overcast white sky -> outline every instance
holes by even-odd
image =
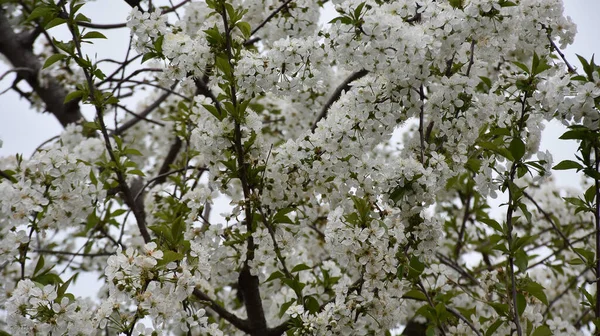
[[[59,133],[62,128],[53,116],[47,113],[41,114],[31,110],[28,103],[11,90],[0,96],[0,139],[4,142],[0,152],[0,156],[12,155],[16,153],[22,153],[29,156],[40,143]],[[566,0],[566,14],[572,17],[578,28],[578,33],[575,44],[565,51],[568,58],[573,65],[579,65],[574,54],[579,54],[589,59],[590,55],[600,53],[600,21],[597,16],[600,11],[600,0]],[[85,4],[84,11],[98,23],[113,23],[124,22],[130,8],[121,0],[104,0]],[[106,57],[123,58],[123,48],[127,45],[129,33],[125,28],[106,32],[107,40],[96,40],[94,49],[98,52],[98,59]],[[542,145],[543,149],[550,149],[555,156],[555,163],[567,158],[571,158],[576,144],[567,145],[564,141],[555,140],[563,131],[562,127],[556,123],[548,126]],[[0,84],[0,92],[10,86],[14,76],[9,74]],[[560,175],[561,183],[572,184],[574,175]],[[0,63],[0,75],[9,68],[5,65]],[[85,114],[91,119],[93,115],[89,112]]]

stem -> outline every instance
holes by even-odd
[[[595,179],[595,209],[594,214],[595,218],[596,248],[596,278],[600,273],[600,258],[598,257],[600,254],[600,188],[600,181],[597,179]],[[600,281],[597,281],[596,284],[597,289],[596,290],[595,315],[596,318],[600,318]],[[594,148],[595,162],[595,169],[597,173],[599,171],[600,161],[600,156],[599,149],[596,145]],[[597,328],[596,335],[600,335],[600,328]]]
[[[251,329],[250,334],[258,336],[267,334],[268,329],[263,306],[260,294],[259,281],[258,276],[251,274],[249,262],[253,260],[256,247],[252,236],[253,228],[253,213],[251,201],[251,188],[248,179],[247,163],[245,161],[245,155],[242,143],[241,120],[238,115],[238,118],[234,118],[234,148],[237,159],[238,175],[241,183],[244,196],[245,220],[249,236],[247,239],[247,250],[246,259],[238,277],[238,281],[239,287],[243,295],[243,299]],[[228,61],[233,75],[234,64],[232,62],[233,58],[231,36],[227,16],[227,10],[223,2],[221,14],[223,21],[226,39],[226,49]],[[230,99],[236,111],[238,104],[236,94],[235,80],[230,81]]]
[[[470,56],[468,65],[466,73],[466,76],[469,77],[470,75],[471,70],[472,66],[474,63],[474,56],[475,40],[472,40],[471,43],[470,52]]]
[[[458,259],[460,255],[460,252],[464,244],[463,241],[467,222],[470,216],[470,210],[471,212],[470,206],[472,194],[469,192],[466,197],[466,198],[463,203],[465,207],[462,220],[462,224],[459,232],[458,239],[455,249],[455,258]]]
[[[266,18],[255,28],[252,30],[250,36],[254,35],[255,34],[278,13],[286,7],[293,0],[287,0],[274,11]],[[244,46],[249,41],[247,40],[248,41],[244,41]]]
[[[343,91],[347,91],[350,87],[350,83],[359,79],[367,75],[369,71],[362,69],[352,74],[341,83],[335,90],[329,99],[322,108],[319,114],[316,119],[313,123],[310,130],[314,133],[317,127],[318,122],[327,116],[328,111],[331,106],[338,100],[341,95]]]
[[[425,98],[423,86],[421,83],[419,90],[419,94],[421,102],[421,104],[419,116],[419,128],[418,128],[420,140],[420,161],[424,166],[424,149],[425,145],[424,140],[424,106],[424,100]]]
[[[559,235],[563,240],[566,246],[568,246],[571,250],[573,252],[582,260],[584,264],[588,262],[574,247],[571,242],[554,222],[551,217],[550,214],[545,211],[528,193],[524,192],[523,195],[533,203],[533,204],[543,216],[552,226],[553,228]]]
[[[97,119],[98,119],[105,144],[109,156],[116,166],[114,170],[120,189],[123,194],[125,202],[127,203],[132,210],[136,219],[138,228],[143,238],[145,243],[151,242],[151,237],[146,227],[145,214],[144,210],[138,207],[135,202],[131,191],[122,172],[122,168],[121,163],[117,159],[113,151],[106,125],[103,119],[103,107],[102,102],[96,101],[95,87],[92,76],[86,67],[82,67],[86,80],[89,91],[89,97],[96,110]],[[83,59],[83,53],[81,49],[80,40],[78,34],[76,34],[75,27],[72,22],[67,24],[73,38],[78,56]],[[66,13],[66,9],[63,4],[63,9]]]
[[[435,310],[435,306],[428,292],[425,288],[420,279],[417,284],[417,285],[424,295],[425,295],[429,305]],[[446,336],[446,334],[443,325],[439,319],[437,319],[437,326],[440,331],[442,335]]]
[[[511,292],[513,307],[513,319],[515,323],[517,330],[517,335],[522,336],[522,332],[520,324],[518,311],[517,306],[517,298],[516,283],[514,265],[514,258],[511,250],[508,258],[509,264],[509,268],[511,280]],[[512,244],[512,234],[513,228],[512,221],[512,217],[514,209],[514,202],[512,192],[509,186],[509,197],[507,215],[507,241],[510,251]],[[516,172],[516,165],[514,162],[510,173],[510,178],[512,182],[513,179]]]
[[[472,323],[470,320],[469,320],[458,311],[455,309],[451,307],[446,307],[447,310],[461,320],[470,327],[477,336],[481,336],[481,334],[477,329]]]
[[[516,326],[517,335],[522,336],[523,334],[520,323],[517,302],[516,277],[514,267],[514,258],[512,248],[513,236],[512,238],[513,228],[513,215],[515,208],[515,204],[518,200],[515,199],[511,185],[509,183],[508,188],[509,195],[506,221],[507,231],[507,241],[509,252],[508,259],[511,283],[511,293],[513,309],[513,320]],[[520,136],[520,132],[524,127],[524,119],[526,112],[528,94],[525,90],[521,103],[521,115],[517,125],[516,136]],[[511,183],[514,181],[518,164],[523,159],[519,159],[512,163],[509,175],[509,180]]]

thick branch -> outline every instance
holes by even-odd
[[[213,300],[200,290],[196,288],[193,292],[194,296],[201,300],[210,302],[210,308],[217,313],[220,317],[224,319],[242,331],[248,333],[252,332],[248,322],[241,319],[228,311],[223,307]]]
[[[38,58],[31,49],[24,46],[17,35],[13,30],[4,11],[0,7],[0,51],[11,63],[15,67],[28,69],[28,71],[22,71],[18,73],[32,88],[45,104],[48,111],[54,115],[63,126],[73,123],[83,119],[79,106],[79,100],[73,100],[65,104],[64,103],[67,92],[57,80],[51,77],[46,78],[47,82],[43,86],[38,79],[38,74],[42,66]]]

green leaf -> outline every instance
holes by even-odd
[[[142,156],[142,153],[138,150],[134,148],[126,148],[122,153],[126,155]]]
[[[548,326],[544,325],[540,325],[542,326],[537,327],[533,333],[532,332],[532,336],[549,336],[553,335],[552,331],[550,330]]]
[[[102,39],[106,39],[106,36],[101,33],[97,31],[91,31],[82,36],[82,39],[94,39],[98,38]]]
[[[453,8],[458,9],[463,9],[464,6],[463,1],[465,0],[449,0],[449,3]]]
[[[402,264],[397,267],[397,273],[396,273],[398,280],[402,281],[402,280],[404,276],[405,265],[403,264]]]
[[[215,106],[208,104],[202,104],[203,107],[218,119],[220,120],[224,119],[223,118]]]
[[[79,12],[75,18],[76,21],[87,22],[91,22],[91,19],[90,19],[86,16],[80,13]]]
[[[521,69],[526,73],[529,74],[530,71],[528,67],[524,64],[519,62],[513,61],[512,63],[514,64]]]
[[[44,69],[59,61],[64,59],[68,57],[67,55],[61,54],[53,54],[44,62],[43,69]]]
[[[482,218],[484,219],[479,219],[479,221],[489,226],[495,230],[501,233],[505,232],[504,231],[504,230],[500,224],[495,220],[490,218]]]
[[[62,279],[57,275],[52,273],[47,273],[33,278],[32,280],[39,283],[43,285],[49,285],[49,284],[53,285],[57,285],[62,283]]]
[[[540,74],[541,73],[551,68],[551,66],[545,62],[545,59],[542,63],[541,61],[534,70],[534,75]]]
[[[299,264],[292,268],[291,273],[294,273],[306,270],[308,270],[312,269],[312,268],[305,264]]]
[[[304,297],[304,306],[310,313],[314,314],[318,313],[320,309],[320,305],[317,299],[313,296],[309,295]]]
[[[404,298],[411,299],[421,301],[427,301],[427,298],[425,294],[419,290],[414,289],[404,293],[405,294],[401,297]]]
[[[588,249],[582,248],[573,248],[573,251],[583,256],[586,260],[585,260],[588,264],[592,264],[595,260],[595,253],[592,251]]]
[[[291,208],[284,208],[277,211],[277,213],[273,216],[272,221],[274,223],[281,223],[294,224],[294,222],[286,215],[289,213],[293,211],[294,211],[294,209],[290,207]]]
[[[523,294],[519,293],[517,293],[516,300],[517,305],[517,309],[519,316],[523,316],[522,315],[524,311],[527,306],[527,302],[525,297]]]
[[[514,161],[518,161],[519,160],[524,156],[525,152],[525,145],[522,140],[518,137],[514,137],[509,145],[509,150],[512,155],[514,159]]]
[[[143,55],[142,59],[141,63],[143,63],[151,59],[156,58],[161,56],[157,53],[153,52],[149,52]]]
[[[71,92],[65,97],[64,104],[65,104],[75,99],[78,99],[83,97],[84,96],[84,92],[79,90]]]
[[[145,175],[145,173],[138,169],[132,169],[134,170],[130,170],[126,173],[130,174],[144,177]]]
[[[418,258],[418,257],[413,256],[410,260],[409,266],[408,277],[411,279],[415,279],[422,274],[425,268],[425,266]]]
[[[494,335],[495,332],[503,323],[502,319],[498,319],[489,327],[485,334],[485,336],[490,336]]]
[[[156,50],[158,54],[162,54],[163,50],[162,47],[164,40],[164,35],[160,35],[155,41],[153,44],[155,49]]]
[[[526,284],[523,288],[526,292],[530,294],[539,300],[546,305],[548,305],[548,300],[544,290],[545,289],[543,286],[536,282],[531,280],[531,281]]]
[[[482,76],[479,76],[479,77],[484,84],[489,88],[493,87],[492,86],[492,80],[491,82],[490,78]]]
[[[60,25],[66,22],[66,20],[62,18],[56,17],[48,22],[45,26],[44,28],[47,30],[59,25]]]
[[[216,67],[223,73],[226,79],[229,79],[231,74],[231,67],[229,63],[228,59],[222,56],[217,56],[215,62]]]
[[[166,250],[168,251],[163,251],[163,257],[164,258],[157,260],[157,265],[165,265],[171,262],[173,262],[183,260],[184,256],[183,254],[170,250]]]
[[[363,8],[364,8],[365,4],[365,2],[361,2],[354,11],[354,18],[357,19],[359,18]]]
[[[552,168],[552,169],[557,170],[564,170],[575,169],[579,170],[583,169],[583,166],[577,162],[570,160],[563,160]]]
[[[242,21],[240,23],[239,21],[236,25],[241,32],[245,39],[247,39],[251,36],[251,32],[252,30],[250,24],[246,22]]]
[[[353,22],[352,18],[351,18],[347,16],[340,16],[331,20],[329,23],[332,24],[339,21],[340,22],[343,24],[349,25],[347,24],[352,24]]]
[[[509,307],[507,304],[495,302],[490,302],[489,305],[501,316],[508,316],[509,308]]]
[[[518,267],[520,272],[524,272],[527,270],[528,262],[528,258],[527,254],[523,249],[519,249],[515,254],[514,264]]]
[[[588,137],[588,132],[590,131],[585,128],[571,128],[570,130],[565,132],[564,134],[559,137],[559,139],[564,140],[582,140]]]
[[[280,318],[283,317],[283,316],[290,306],[296,302],[296,299],[293,299],[289,301],[284,303],[280,308],[279,315]]]
[[[101,70],[102,69],[95,69],[93,73],[98,79],[103,80],[107,77],[106,76]],[[111,96],[113,95],[109,93],[111,92],[107,92]]]
[[[590,204],[592,204],[596,196],[595,186],[593,183],[586,191],[584,194],[585,201],[589,203]]]
[[[41,5],[39,6],[34,8],[29,16],[27,17],[26,22],[30,22],[41,17],[54,16],[57,11],[58,7],[56,7],[45,5]]]
[[[265,282],[268,282],[285,277],[285,275],[280,271],[275,271],[267,278]]]
[[[65,282],[57,289],[57,298],[59,298],[60,299],[66,292],[70,284],[78,275],[78,273],[75,273]]]
[[[42,270],[44,266],[45,262],[43,255],[41,255],[38,260],[35,267],[34,272],[34,276],[38,274],[38,272]]]
[[[573,265],[582,265],[586,263],[578,257],[577,257],[575,258],[574,258],[568,261],[568,264]]]

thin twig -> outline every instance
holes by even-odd
[[[66,255],[73,256],[90,257],[90,258],[115,255],[114,251],[113,253],[109,252],[87,253],[82,253],[66,251],[55,250],[41,249],[36,249],[33,251],[42,254]]]
[[[600,276],[600,258],[598,257],[600,254],[600,182],[598,178],[594,178],[595,196],[595,206],[594,213],[595,219],[596,241],[596,274],[595,272],[596,277]],[[599,148],[596,146],[594,146],[595,166],[595,172],[600,171],[600,157]],[[600,318],[600,296],[599,294],[596,295],[595,310],[595,315],[596,319]],[[600,280],[596,284],[596,293],[600,293]],[[600,327],[596,326],[596,335],[599,335]]]
[[[446,306],[446,310],[450,312],[458,318],[467,324],[473,331],[476,335],[481,336],[483,336],[482,335],[472,323],[472,322],[468,320],[468,319],[455,309],[452,307]]]
[[[419,95],[421,102],[419,117],[419,127],[418,129],[420,141],[420,161],[424,166],[424,151],[425,147],[424,126],[424,107],[425,101],[424,103],[425,98],[423,85],[421,84],[419,88]]]
[[[148,121],[147,116],[156,109],[157,109],[159,105],[167,99],[171,95],[170,91],[167,91],[145,109],[141,112],[135,115],[135,118],[133,118],[124,123],[120,126],[115,129],[112,133],[114,135],[119,135],[123,133],[130,128],[134,126],[141,121],[144,120]]]
[[[165,127],[166,125],[162,122],[155,120],[146,118],[144,115],[132,111],[127,107],[123,105],[119,104],[115,104],[115,107],[119,108],[123,110],[128,114],[133,115],[136,119],[140,119],[147,122],[161,127]]]
[[[586,268],[572,279],[562,292],[558,294],[551,300],[549,302],[543,314],[544,317],[546,317],[550,311],[553,305],[557,302],[565,295],[569,292],[570,292],[572,288],[577,282],[579,278],[583,276],[586,272],[590,270],[590,269],[591,268],[587,267]]]
[[[347,91],[350,87],[350,83],[359,79],[367,75],[369,71],[362,69],[352,74],[341,83],[335,90],[329,99],[322,108],[319,114],[316,119],[313,123],[310,130],[314,133],[317,127],[318,122],[327,116],[328,111],[331,106],[338,100],[341,95],[343,91]]]
[[[455,258],[458,258],[460,254],[461,250],[463,246],[464,233],[465,233],[467,223],[470,216],[470,206],[472,194],[473,193],[469,192],[466,197],[466,200],[464,200],[464,207],[465,205],[462,221],[461,227],[459,231],[458,238],[455,248]]]
[[[96,111],[97,120],[100,125],[100,130],[103,136],[106,148],[110,158],[115,165],[114,171],[116,175],[118,184],[126,202],[132,210],[136,219],[137,225],[145,243],[149,243],[151,241],[151,237],[146,226],[145,212],[143,208],[138,208],[134,202],[132,193],[121,170],[121,164],[114,153],[110,139],[104,119],[103,110],[101,103],[93,101]],[[86,80],[89,92],[89,97],[93,100],[96,96],[95,92],[96,88],[94,84],[92,76],[87,68],[83,67],[82,69]],[[78,57],[84,58],[80,43],[80,39],[75,30],[77,28],[72,24],[67,24],[68,28],[72,35]],[[64,5],[62,10],[66,10]]]
[[[554,41],[553,41],[551,36],[548,32],[547,37],[553,50],[557,52],[567,67],[570,74],[571,73],[576,73],[576,71],[574,67],[569,63],[564,54],[558,47]]]
[[[554,222],[551,215],[544,210],[528,193],[524,191],[523,195],[532,202],[532,203],[549,223],[550,223],[552,227],[559,235],[563,240],[566,246],[568,246],[585,264],[588,261],[577,251],[568,238],[564,234],[560,229]]]
[[[470,56],[468,65],[466,73],[466,76],[469,77],[470,75],[471,70],[472,66],[474,63],[474,54],[475,42],[474,38],[471,42],[470,52]]]
[[[164,179],[165,177],[191,169],[197,169],[200,171],[205,171],[208,169],[206,168],[201,168],[190,166],[188,167],[174,170],[170,171],[160,174],[153,178],[147,181],[140,189],[137,193],[134,198],[136,201],[146,188],[153,184],[160,184],[156,182]]]
[[[274,11],[266,18],[255,28],[252,31],[250,35],[251,36],[255,34],[278,13],[286,7],[292,0],[286,0],[285,2]],[[246,44],[246,41],[243,43]]]

